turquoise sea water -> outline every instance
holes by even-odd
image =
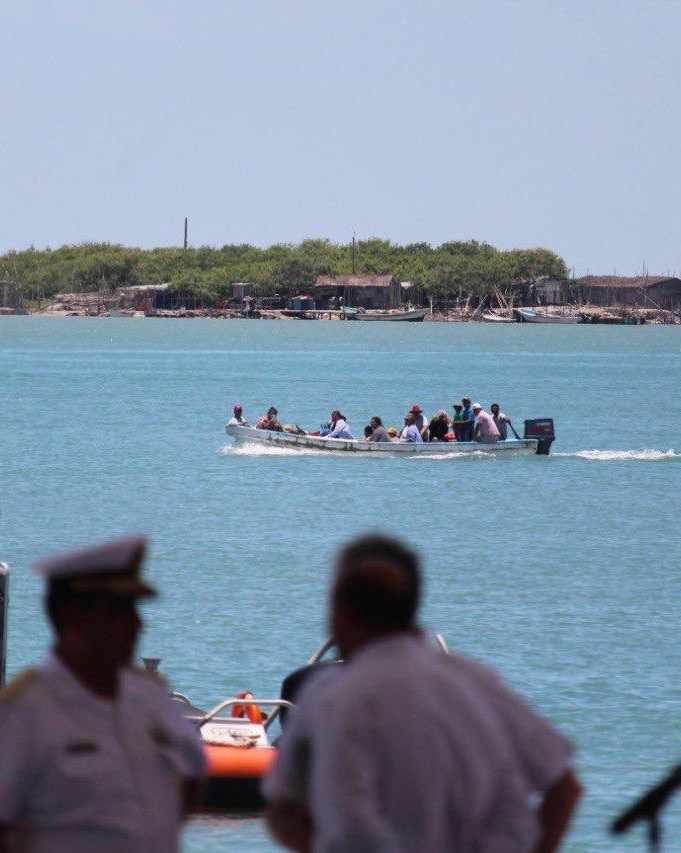
[[[679,487],[681,482],[681,329],[677,327],[539,327],[530,325],[436,324],[409,325],[251,321],[4,317],[0,319],[1,434],[0,557],[13,567],[9,674],[41,658],[49,638],[40,605],[40,582],[28,570],[32,560],[47,553],[134,530],[147,531],[154,541],[148,572],[164,591],[161,600],[146,607],[147,626],[140,651],[163,658],[162,669],[176,687],[207,706],[240,689],[275,694],[282,676],[305,660],[325,636],[325,601],[333,550],[348,537],[374,527],[397,533],[419,546],[426,570],[423,625],[445,635],[451,646],[489,662],[574,739],[587,792],[567,850],[643,850],[643,834],[613,842],[604,829],[617,810],[680,759],[681,688]],[[428,414],[451,405],[465,393],[487,406],[496,399],[520,430],[524,417],[554,416],[558,435],[552,457],[380,459],[230,447],[223,426],[237,400],[251,421],[274,403],[283,419],[315,429],[338,406],[358,433],[373,413],[398,426],[407,407],[417,401]],[[193,820],[184,838],[187,851],[273,849],[258,818]],[[681,847],[681,797],[665,813],[668,850]]]

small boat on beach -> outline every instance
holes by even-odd
[[[349,320],[370,321],[414,322],[422,322],[430,311],[430,307],[422,308],[405,311],[383,312],[378,311],[364,312],[354,308],[345,308],[341,309],[344,317]]]
[[[511,323],[516,321],[512,318],[507,316],[501,316],[497,314],[491,313],[484,313],[480,316],[481,322],[504,323]]]
[[[470,442],[432,442],[422,443],[400,442],[372,442],[355,439],[344,439],[286,432],[280,432],[237,425],[226,425],[226,432],[239,445],[254,444],[272,447],[353,453],[378,456],[445,456],[478,453],[501,455],[512,453],[522,453],[548,455],[551,444],[555,438],[552,418],[525,420],[525,434],[523,438],[511,439],[494,443]]]
[[[526,307],[513,309],[519,322],[554,324],[576,324],[582,322],[582,318],[578,315],[566,314],[554,314],[546,312],[541,312],[534,308]]]

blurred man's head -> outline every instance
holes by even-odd
[[[371,534],[347,544],[338,555],[331,597],[331,630],[342,655],[347,656],[369,642],[380,637],[414,630],[420,591],[420,573],[416,554],[396,539],[377,534]]]
[[[155,591],[141,577],[141,569],[146,549],[146,540],[139,536],[132,536],[76,552],[51,558],[37,564],[36,570],[46,578],[47,584],[45,607],[56,636],[57,648],[68,653],[69,660],[91,666],[99,666],[103,670],[115,670],[131,662],[141,625],[136,605],[137,599],[155,596]]]

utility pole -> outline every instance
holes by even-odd
[[[188,219],[186,216],[184,219],[184,249],[187,249],[188,243]]]
[[[9,603],[9,567],[4,563],[0,562],[0,687],[4,687],[6,675],[6,656],[8,627]]]
[[[355,236],[355,232],[353,229],[352,244],[352,274],[354,275],[356,270],[355,267],[355,242],[356,244]]]

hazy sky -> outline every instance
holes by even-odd
[[[0,0],[2,86],[0,90],[0,251],[101,240],[145,247],[182,243],[183,217],[188,216],[190,244],[295,242],[316,236],[338,241],[376,236],[402,243],[474,238],[502,248],[546,246],[558,252],[577,273],[681,272],[681,162],[681,3],[674,0],[451,2],[380,0],[269,0],[169,2],[117,0]]]

